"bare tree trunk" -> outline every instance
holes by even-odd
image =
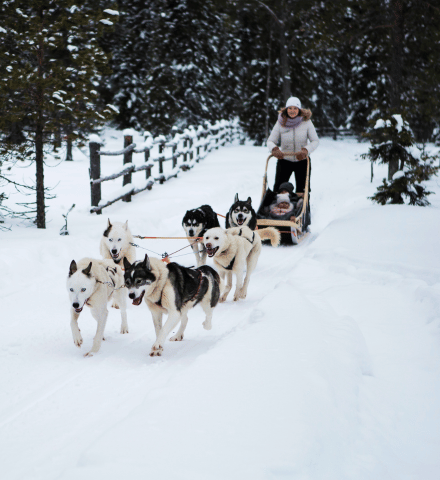
[[[390,0],[390,4],[392,19],[392,43],[391,78],[391,107],[392,113],[401,113],[401,95],[403,87],[402,83],[403,77],[403,35],[404,27],[403,22],[402,5],[399,0]],[[388,176],[388,180],[391,180],[393,176],[399,169],[399,162],[397,159],[389,162]]]
[[[36,177],[36,204],[37,208],[36,217],[36,223],[38,228],[45,228],[45,203],[44,180],[44,158],[43,149],[44,143],[43,139],[44,125],[43,113],[44,103],[44,98],[43,89],[41,83],[43,76],[43,61],[44,47],[42,39],[39,44],[38,54],[38,74],[39,80],[36,93],[37,101],[38,115],[35,133],[35,145]],[[41,20],[43,16],[42,10],[40,10]]]
[[[66,156],[65,160],[68,161],[73,161],[72,148],[72,140],[68,138],[67,140],[66,151]]]
[[[43,145],[43,129],[41,113],[36,127],[35,144],[36,158],[35,156],[36,166],[36,198],[37,208],[36,223],[38,228],[45,228],[45,205],[44,182],[44,168]]]
[[[280,15],[274,12],[270,7],[260,0],[255,1],[268,12],[276,22],[279,29],[280,37],[280,57],[281,73],[283,85],[283,96],[285,101],[290,97],[291,93],[290,73],[288,51],[288,43],[286,39],[287,29],[286,25],[287,21],[287,7],[283,1],[284,0],[279,0],[277,4]]]
[[[271,25],[269,38],[268,55],[267,75],[266,90],[266,96],[265,100],[266,110],[265,133],[266,140],[269,136],[269,108],[270,92],[271,70],[271,65],[272,61],[271,57],[272,41],[272,25]]]
[[[290,76],[288,54],[286,38],[286,29],[285,24],[283,21],[280,28],[280,48],[281,66],[281,70],[283,86],[283,98],[285,103],[290,96],[291,94]]]

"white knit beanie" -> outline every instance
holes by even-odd
[[[291,97],[287,100],[286,104],[286,108],[291,107],[296,107],[299,109],[301,109],[301,104],[300,100],[296,97]]]

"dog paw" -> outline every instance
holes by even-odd
[[[73,340],[75,345],[80,348],[83,342],[83,340],[81,336],[79,334],[79,336],[74,338],[74,340]]]
[[[113,308],[118,309],[120,308],[118,304],[115,302],[113,302],[111,306]]]
[[[181,334],[179,335],[175,335],[169,338],[171,339],[168,340],[173,341],[181,341],[183,340],[183,336],[185,335]]]
[[[209,330],[213,329],[212,328],[212,324],[210,320],[205,320],[202,324],[204,328],[204,329]]]
[[[227,295],[222,295],[219,300],[220,303],[222,303],[226,301],[227,297]]]
[[[244,299],[245,299],[247,295],[247,291],[240,291],[239,296],[239,298]]]
[[[153,346],[151,351],[149,355],[153,357],[154,356],[161,356],[163,351],[163,347],[159,346]]]
[[[91,352],[87,352],[89,353],[84,354],[84,357],[92,357],[93,355],[93,353]]]
[[[238,301],[241,297],[240,297],[239,293],[235,293],[234,296],[233,300],[234,302]]]
[[[121,326],[121,329],[120,333],[123,334],[128,334],[129,332],[128,326]]]

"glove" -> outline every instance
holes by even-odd
[[[279,148],[280,147],[274,147],[272,150],[272,155],[278,159],[282,159],[285,157]]]
[[[308,150],[306,148],[302,148],[300,152],[299,152],[295,155],[298,161],[303,160],[307,158],[308,154]]]

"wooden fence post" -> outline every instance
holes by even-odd
[[[188,156],[187,148],[188,146],[188,137],[185,137],[183,146],[185,151],[184,154],[183,162],[187,162]]]
[[[90,156],[90,176],[91,180],[95,180],[100,178],[100,144],[95,142],[89,142]],[[91,183],[91,204],[93,207],[98,206],[101,199],[101,183],[95,184]],[[103,213],[100,210],[98,213],[99,214]]]
[[[190,153],[190,160],[193,160],[194,156],[193,147],[193,139],[192,135],[189,139]],[[195,160],[198,162],[198,159]]]
[[[177,158],[176,154],[177,148],[177,143],[172,146],[172,160],[173,170],[177,165]]]
[[[158,160],[159,164],[159,174],[163,174],[163,168],[164,156],[162,155],[164,151],[165,147],[165,143],[163,140],[160,144],[159,142],[159,155],[161,155]],[[163,184],[164,183],[163,179],[161,179],[159,184]]]
[[[149,149],[145,149],[144,154],[145,163],[149,163],[150,151]],[[151,175],[151,167],[146,169],[146,179],[148,179]]]
[[[123,164],[132,163],[133,150],[129,150],[131,151],[124,153]],[[124,149],[133,143],[133,136],[131,135],[124,135]],[[126,184],[131,184],[132,180],[132,176],[131,171],[130,173],[123,176],[123,186],[128,185]],[[122,199],[125,202],[131,202],[131,195],[129,194]]]

